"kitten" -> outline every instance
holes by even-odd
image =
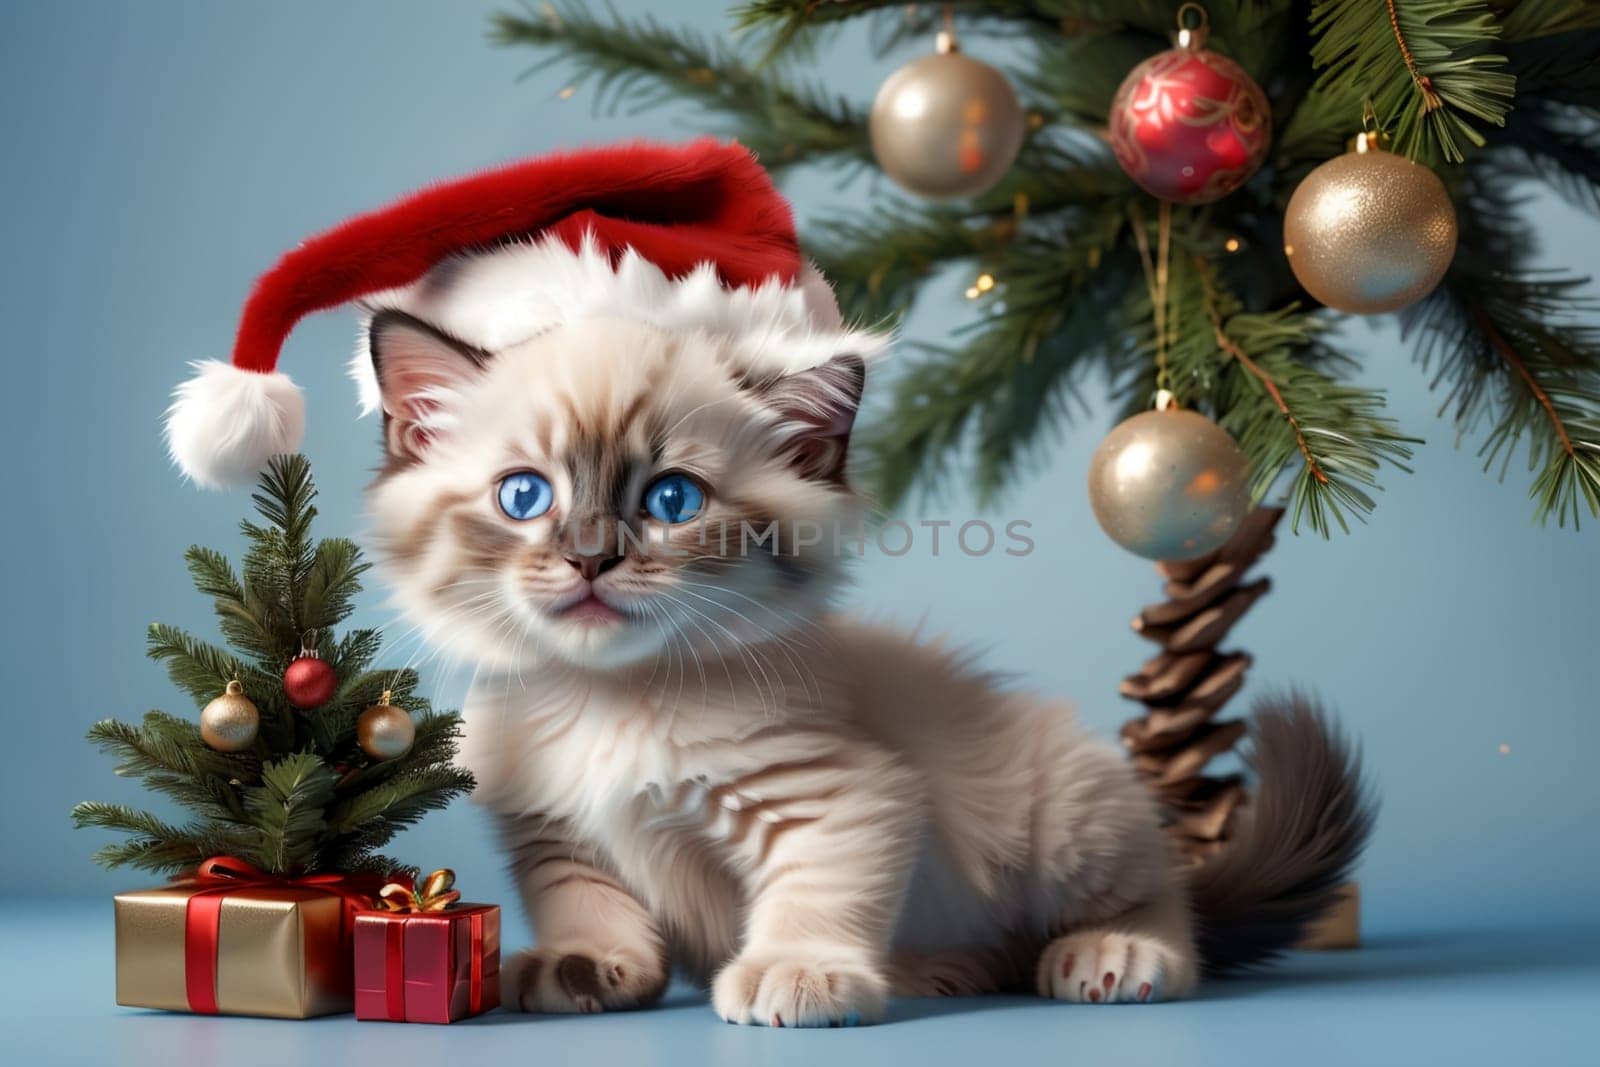
[[[710,986],[714,1011],[730,1022],[809,1027],[881,1019],[889,995],[968,994],[1022,986],[1063,1001],[1105,1003],[1183,997],[1203,974],[1259,962],[1292,943],[1357,856],[1368,827],[1352,760],[1314,712],[1299,708],[1258,717],[1256,810],[1221,861],[1186,875],[1170,856],[1155,803],[1117,748],[1084,732],[1067,708],[1007,689],[947,647],[830,613],[863,508],[846,479],[847,440],[865,380],[864,360],[848,351],[814,365],[774,373],[718,337],[607,317],[572,323],[490,353],[397,310],[373,315],[366,336],[385,415],[386,462],[369,495],[380,555],[401,603],[439,647],[477,665],[466,710],[465,758],[480,780],[477,798],[495,814],[539,946],[507,964],[507,1004],[530,1011],[583,1012],[641,1007],[661,995],[674,965]]]

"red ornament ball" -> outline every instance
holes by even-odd
[[[313,653],[303,653],[288,665],[283,676],[284,691],[290,703],[297,708],[304,710],[320,707],[328,702],[337,691],[338,679],[332,667]]]
[[[1201,47],[1202,33],[1187,30],[1176,47],[1145,60],[1131,71],[1115,95],[1108,119],[1110,140],[1119,164],[1133,181],[1159,199],[1186,204],[1208,203],[1220,199],[1243,185],[1262,164],[1270,142],[1270,107],[1262,90],[1237,63]]]

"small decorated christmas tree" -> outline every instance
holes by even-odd
[[[242,530],[249,543],[239,574],[221,553],[195,545],[185,556],[197,589],[212,598],[228,649],[213,646],[169,625],[153,624],[148,632],[149,655],[165,664],[173,681],[203,708],[199,723],[151,710],[138,726],[108,718],[89,729],[88,740],[118,757],[117,774],[136,778],[188,810],[193,818],[182,826],[120,804],[83,802],[72,811],[76,826],[118,830],[128,838],[102,847],[94,858],[105,867],[130,866],[163,873],[188,872],[210,857],[229,856],[270,875],[399,870],[403,866],[377,853],[395,833],[474,787],[471,775],[452,765],[461,723],[456,712],[434,713],[417,691],[415,671],[371,666],[383,638],[376,629],[354,629],[340,637],[334,629],[349,615],[366,568],[356,544],[344,538],[311,540],[315,490],[306,458],[286,455],[270,463],[253,498],[261,521],[244,520]]]

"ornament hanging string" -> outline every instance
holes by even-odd
[[[1170,323],[1168,317],[1168,296],[1170,272],[1171,202],[1160,200],[1158,209],[1157,242],[1154,257],[1151,251],[1142,210],[1137,202],[1130,204],[1133,231],[1150,297],[1156,336],[1156,393],[1171,396],[1167,354],[1170,339],[1176,330],[1175,307]]]

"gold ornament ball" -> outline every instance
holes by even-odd
[[[202,738],[207,746],[217,751],[228,753],[240,752],[253,745],[259,733],[260,717],[258,708],[243,692],[242,684],[236,680],[228,682],[225,692],[208,703],[200,715],[200,730]]]
[[[1207,417],[1187,409],[1149,410],[1123,421],[1102,441],[1091,460],[1089,476],[1090,503],[1096,518],[1107,535],[1130,552],[1152,560],[1177,560],[1195,558],[1219,547],[1226,542],[1250,509],[1248,460],[1228,433]]]
[[[1458,232],[1455,211],[1442,181],[1430,169],[1391,152],[1369,146],[1329,160],[1312,171],[1294,191],[1286,211],[1284,232],[1285,252],[1296,278],[1315,299],[1335,310],[1361,314],[1379,314],[1403,308],[1429,294],[1443,277],[1455,252]]]
[[[1027,120],[1013,88],[1001,71],[952,49],[918,59],[897,70],[882,84],[871,109],[869,127],[872,148],[881,167],[892,180],[909,191],[930,199],[952,199],[978,195],[995,185],[1011,167],[1022,144]]]
[[[403,708],[385,702],[364,709],[357,722],[357,737],[360,748],[371,758],[380,761],[398,758],[410,750],[415,738],[415,725],[411,717]]]

